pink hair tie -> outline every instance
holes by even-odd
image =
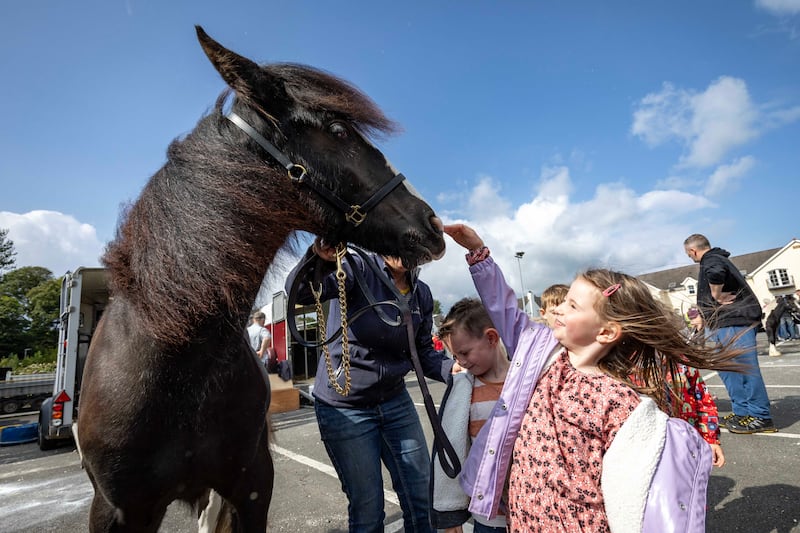
[[[621,288],[621,284],[617,283],[617,284],[612,285],[605,289],[602,293],[604,296],[609,297],[615,293],[615,292]]]

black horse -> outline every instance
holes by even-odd
[[[367,139],[370,134],[392,132],[393,126],[372,101],[348,83],[319,70],[295,64],[258,65],[222,47],[197,26],[198,37],[204,51],[230,88],[189,135],[170,144],[167,163],[149,180],[137,201],[125,211],[115,239],[102,258],[111,275],[112,299],[92,340],[83,380],[78,421],[83,462],[95,490],[90,515],[90,531],[157,531],[168,505],[175,499],[197,504],[213,488],[227,503],[234,531],[265,532],[274,474],[268,446],[267,416],[269,389],[266,375],[242,332],[271,260],[296,229],[316,233],[330,242],[351,241],[381,253],[401,257],[409,266],[440,256],[444,250],[441,222]],[[232,112],[224,112],[229,99]]]

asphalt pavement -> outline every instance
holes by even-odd
[[[713,470],[708,492],[707,531],[713,533],[741,532],[750,533],[800,533],[800,341],[787,342],[779,347],[784,356],[768,358],[763,332],[759,338],[759,360],[771,400],[773,417],[780,432],[771,434],[737,435],[723,431],[723,446],[727,464]],[[271,507],[269,531],[273,533],[324,532],[347,532],[347,502],[321,443],[312,407],[304,406],[299,410],[273,416],[273,455],[276,468],[275,489]],[[87,531],[86,521],[92,490],[72,446],[42,453],[35,444],[0,447],[0,531],[35,533]],[[161,528],[164,532],[196,531],[196,524],[188,507],[175,503],[170,509]],[[402,531],[401,513],[386,473],[386,510],[385,531]],[[729,412],[730,404],[721,381],[715,373],[705,372],[706,381],[717,398],[721,415]],[[416,382],[411,375],[407,381],[430,442],[432,437]],[[438,401],[445,388],[440,384],[429,382],[434,399]],[[0,420],[0,425],[7,424],[9,420]],[[27,417],[17,417],[21,423]]]

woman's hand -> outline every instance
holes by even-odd
[[[312,246],[312,249],[317,256],[326,261],[332,262],[336,260],[336,247],[332,246],[327,243],[320,237],[316,237],[316,238]]]
[[[731,304],[735,302],[736,294],[734,293],[728,293],[724,292],[720,294],[720,297],[717,301],[722,305],[727,305]]]
[[[457,243],[468,250],[473,250],[482,248],[484,246],[484,242],[476,232],[469,226],[462,224],[444,225],[444,232],[446,233]]]
[[[713,466],[722,467],[725,462],[725,458],[722,449],[721,445],[717,444],[711,444],[712,451],[713,457],[713,463],[712,461]]]

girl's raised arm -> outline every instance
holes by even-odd
[[[520,333],[529,323],[529,319],[523,311],[519,309],[515,293],[507,283],[501,271],[491,258],[487,259],[471,266],[470,270],[477,290],[484,305],[509,352],[513,353]],[[484,242],[472,228],[463,224],[445,225],[444,231],[459,244],[469,251],[475,251],[484,248]]]

